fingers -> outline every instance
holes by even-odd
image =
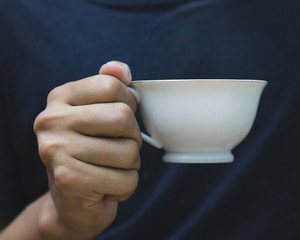
[[[107,167],[122,169],[135,170],[139,170],[140,166],[140,158],[139,151],[140,147],[136,141],[130,139],[124,138],[99,138],[84,136],[77,134],[70,134],[69,139],[64,151],[67,151],[69,156],[73,157],[74,159],[82,161],[90,164]]]
[[[39,150],[42,160],[46,167],[50,170],[59,166],[65,161],[60,161],[60,158],[64,159],[67,156],[80,161],[84,162],[88,164],[108,167],[122,169],[130,169],[139,170],[140,166],[140,157],[139,153],[140,147],[135,140],[124,138],[100,138],[85,136],[72,132],[65,133],[61,133],[59,137],[54,134],[43,134],[39,135]]]
[[[70,82],[56,88],[49,93],[48,98],[48,106],[57,103],[64,103],[72,106],[87,105],[99,103],[120,102],[126,103],[129,106],[135,111],[136,109],[136,101],[134,97],[125,85],[118,79],[112,76],[104,75],[98,75],[90,77],[74,82]]]
[[[50,134],[40,135],[39,140],[42,144],[39,145],[40,154],[43,161],[48,170],[50,183],[53,192],[65,198],[67,202],[81,202],[80,205],[87,201],[95,204],[105,196],[107,200],[122,201],[127,199],[132,195],[136,188],[138,180],[138,171],[140,167],[139,148],[136,141],[123,138],[118,138],[114,139],[110,138],[97,138],[79,135],[72,132],[60,134],[65,136],[57,136]]]
[[[135,170],[129,170],[109,168],[101,166],[95,166],[66,157],[64,160],[64,164],[61,164],[60,167],[55,168],[53,172],[53,180],[55,187],[60,193],[71,197],[78,194],[86,196],[90,199],[94,198],[99,200],[99,196],[103,197],[106,195],[113,196],[114,199],[118,201],[123,201],[129,198],[134,192],[138,183],[138,172]],[[101,176],[97,182],[95,176]]]
[[[71,124],[71,128],[76,131],[83,134],[91,136],[118,137],[124,137],[136,139],[140,144],[139,138],[140,134],[140,130],[137,122],[134,116],[134,113],[131,108],[127,105],[123,103],[110,103],[106,104],[102,104],[86,106],[82,107],[82,106],[75,107],[73,113],[73,118]]]
[[[50,135],[54,139],[64,137],[65,132],[76,132],[82,135],[92,136],[100,138],[102,137],[109,138],[107,137],[118,138],[126,138],[135,140],[140,148],[142,144],[142,141],[139,126],[132,110],[127,104],[114,102],[116,103],[97,104],[71,107],[66,106],[48,107],[35,119],[34,129],[38,137],[45,135]],[[41,143],[44,141],[40,137],[39,142]]]

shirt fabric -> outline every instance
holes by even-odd
[[[0,215],[0,221],[9,221],[28,204],[48,190],[46,171],[39,158],[37,144],[32,128],[35,117],[45,108],[47,93],[56,86],[97,74],[100,66],[110,60],[125,61],[131,68],[134,79],[211,78],[266,79],[269,83],[263,93],[253,127],[247,138],[233,150],[235,162],[227,164],[181,164],[163,163],[161,159],[163,152],[144,143],[141,152],[142,163],[138,188],[130,199],[120,204],[116,219],[106,231],[94,239],[192,239],[240,239],[300,239],[300,191],[299,187],[300,177],[299,145],[300,129],[300,51],[300,26],[299,3],[295,0],[283,1],[251,0],[192,0],[188,1],[172,0],[157,1],[117,0],[33,0],[2,0],[0,4]]]

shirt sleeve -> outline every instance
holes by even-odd
[[[10,138],[7,131],[8,121],[5,115],[5,109],[3,99],[0,92],[0,222],[9,222],[15,217],[18,212],[18,177],[16,163],[14,158],[12,149],[10,143]]]

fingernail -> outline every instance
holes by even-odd
[[[124,68],[126,78],[130,81],[128,82],[131,82],[132,78],[131,72],[129,66],[127,64],[123,64],[127,66]]]
[[[109,61],[111,62],[107,62],[106,65],[117,65],[121,66],[124,72],[124,74],[126,78],[129,82],[130,83],[132,79],[132,77],[130,69],[128,65],[124,63],[116,61]]]

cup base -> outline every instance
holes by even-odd
[[[164,162],[175,163],[227,163],[232,162],[234,158],[233,154],[229,151],[225,152],[218,152],[188,153],[168,153],[164,154],[163,159]]]

